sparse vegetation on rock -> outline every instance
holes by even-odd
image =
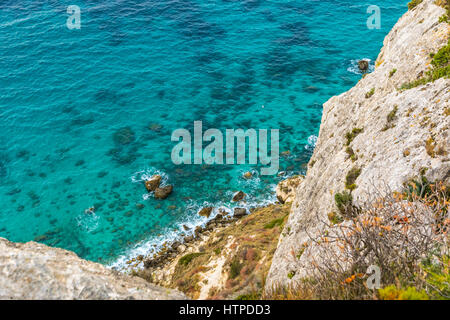
[[[364,130],[361,128],[353,128],[351,132],[347,132],[345,136],[346,140],[345,146],[349,146],[356,136],[362,132]]]
[[[370,200],[359,205],[360,214],[340,224],[329,225],[329,231],[317,237],[311,237],[313,246],[308,246],[298,263],[300,267],[303,261],[312,260],[315,266],[309,277],[297,282],[295,286],[283,288],[278,287],[268,292],[265,298],[272,299],[374,299],[416,300],[439,299],[450,299],[450,273],[449,238],[450,218],[449,187],[440,182],[430,183],[424,178],[408,183],[402,192],[398,192],[370,195]],[[373,291],[366,284],[370,277],[369,268],[373,264],[381,269],[381,289]]]
[[[353,167],[347,174],[346,178],[346,182],[345,184],[346,188],[350,190],[354,190],[357,187],[355,183],[356,180],[361,173],[361,169],[357,167]]]
[[[373,96],[375,92],[375,88],[373,88],[365,94],[365,98],[367,99]]]
[[[412,0],[412,1],[408,3],[408,9],[411,10],[415,8],[415,7],[421,3],[422,3],[423,0]]]
[[[449,38],[447,45],[443,47],[435,54],[431,55],[432,59],[431,64],[433,67],[431,70],[426,72],[425,76],[422,77],[414,81],[403,84],[400,89],[405,90],[409,89],[435,81],[441,78],[450,78],[450,67],[449,63],[450,55],[450,40]]]

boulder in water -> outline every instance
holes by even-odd
[[[252,178],[253,174],[249,171],[247,173],[246,171],[243,175],[243,176],[245,179],[249,179]]]
[[[213,210],[213,207],[205,207],[201,209],[198,213],[200,216],[205,216],[203,217],[209,218],[209,217],[211,214]]]
[[[173,190],[173,186],[171,185],[167,185],[167,186],[159,188],[159,187],[155,189],[155,194],[154,194],[156,199],[165,199],[171,194]]]
[[[233,196],[232,200],[233,202],[237,202],[243,200],[245,198],[246,194],[244,192],[240,191],[236,192]]]
[[[145,181],[145,186],[148,192],[152,192],[154,191],[160,186],[162,177],[159,175],[153,175],[149,180]]]
[[[364,60],[359,60],[358,62],[358,66],[360,71],[367,71],[369,68],[369,64],[368,60],[362,59]]]

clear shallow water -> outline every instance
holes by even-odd
[[[67,17],[66,9],[73,1],[31,1],[3,0],[0,5],[0,169],[0,236],[15,241],[35,240],[74,251],[83,258],[119,266],[126,256],[147,250],[164,239],[179,234],[183,224],[193,226],[204,221],[195,214],[204,203],[232,208],[229,202],[233,191],[242,190],[249,194],[249,205],[273,199],[272,191],[279,177],[257,177],[249,181],[240,178],[243,172],[256,168],[249,166],[176,166],[170,161],[172,131],[178,128],[192,129],[194,120],[202,120],[204,128],[280,129],[280,152],[290,150],[290,155],[281,159],[280,171],[302,174],[312,152],[313,136],[318,134],[323,103],[331,97],[351,88],[361,76],[355,70],[356,60],[363,58],[375,59],[382,45],[383,38],[406,9],[406,1],[378,0],[382,15],[381,30],[369,30],[366,26],[368,3],[347,0],[321,1],[198,0],[146,1],[76,1],[82,11],[82,30],[68,30],[65,24]],[[146,194],[141,179],[159,171],[176,189],[166,201],[158,201]],[[95,216],[84,215],[84,210],[95,205]]]

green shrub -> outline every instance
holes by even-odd
[[[345,136],[346,140],[346,146],[349,146],[350,144],[358,134],[359,134],[364,130],[361,128],[353,128],[351,132],[347,132]]]
[[[395,118],[398,110],[398,106],[396,105],[395,105],[392,111],[388,114],[387,119],[388,122],[392,122]]]
[[[412,1],[408,3],[408,9],[411,10],[413,9],[418,5],[424,1],[422,0],[412,0]]]
[[[252,292],[252,293],[240,295],[238,297],[237,296],[235,300],[239,300],[243,301],[248,300],[260,300],[261,298],[261,293],[259,292]]]
[[[446,9],[446,14],[445,14],[439,18],[439,23],[444,22],[448,23],[450,15],[450,2],[447,0],[436,0],[435,4],[441,6]]]
[[[343,218],[339,215],[334,212],[330,212],[328,215],[328,219],[332,225],[341,224],[339,223],[343,222]]]
[[[397,69],[393,68],[395,69],[392,69],[389,75],[389,77],[391,77],[396,73]]]
[[[292,279],[295,275],[296,274],[295,271],[290,271],[287,276],[289,279]]]
[[[436,80],[444,77],[449,79],[450,75],[450,67],[449,63],[450,57],[450,40],[449,38],[447,45],[442,48],[435,54],[430,54],[430,57],[432,57],[431,63],[433,67],[432,70],[428,71],[424,77],[408,83],[404,83],[399,90],[405,90],[413,88],[427,83],[436,81]]]
[[[395,285],[391,285],[384,288],[378,290],[378,293],[381,300],[429,300],[428,296],[424,290],[419,291],[414,287],[409,287],[405,289],[398,289]]]
[[[416,197],[422,199],[430,196],[434,193],[431,187],[432,183],[429,182],[427,178],[422,175],[417,179],[413,179],[409,181],[405,187],[405,193],[404,191],[405,196],[407,196],[409,201],[413,201],[411,200]]]
[[[430,288],[430,293],[433,299],[441,299],[443,298],[450,299],[450,256],[444,255],[436,262],[428,261],[424,262],[421,266],[424,271],[425,271],[426,275],[425,281]]]
[[[230,275],[231,279],[234,279],[239,275],[241,270],[243,266],[239,261],[238,258],[235,258],[232,262],[230,266]]]
[[[348,173],[346,177],[346,185],[345,183],[346,188],[350,190],[354,190],[356,187],[355,182],[361,172],[361,169],[356,167],[353,167]]]
[[[306,249],[306,244],[303,244],[296,256],[298,260],[299,259],[300,259]]]
[[[352,148],[349,145],[346,149],[346,153],[347,153],[349,158],[353,161],[356,161],[357,160],[357,156],[354,152]]]
[[[205,253],[190,253],[180,258],[178,262],[179,265],[186,266],[194,259],[199,256],[203,255]]]
[[[367,99],[373,96],[375,92],[375,88],[372,88],[371,90],[366,93],[365,98]]]
[[[275,219],[265,225],[264,226],[265,229],[271,229],[275,227],[276,226],[281,226],[283,224],[285,217],[283,217],[281,218]]]
[[[339,212],[345,216],[348,212],[350,207],[352,207],[352,203],[353,199],[351,194],[349,192],[345,191],[344,192],[335,194],[335,202]]]
[[[389,129],[394,127],[395,125],[391,123],[395,120],[398,111],[398,107],[396,104],[393,109],[387,116],[387,123],[383,129],[381,130],[384,131],[385,131]]]
[[[432,60],[431,63],[434,67],[440,67],[447,66],[449,62],[450,58],[450,40],[449,40],[447,45],[442,48],[434,55]]]

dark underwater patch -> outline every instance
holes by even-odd
[[[130,128],[132,127],[125,127],[118,129],[113,135],[113,140],[116,145],[127,145],[132,143],[136,141],[135,132]]]

